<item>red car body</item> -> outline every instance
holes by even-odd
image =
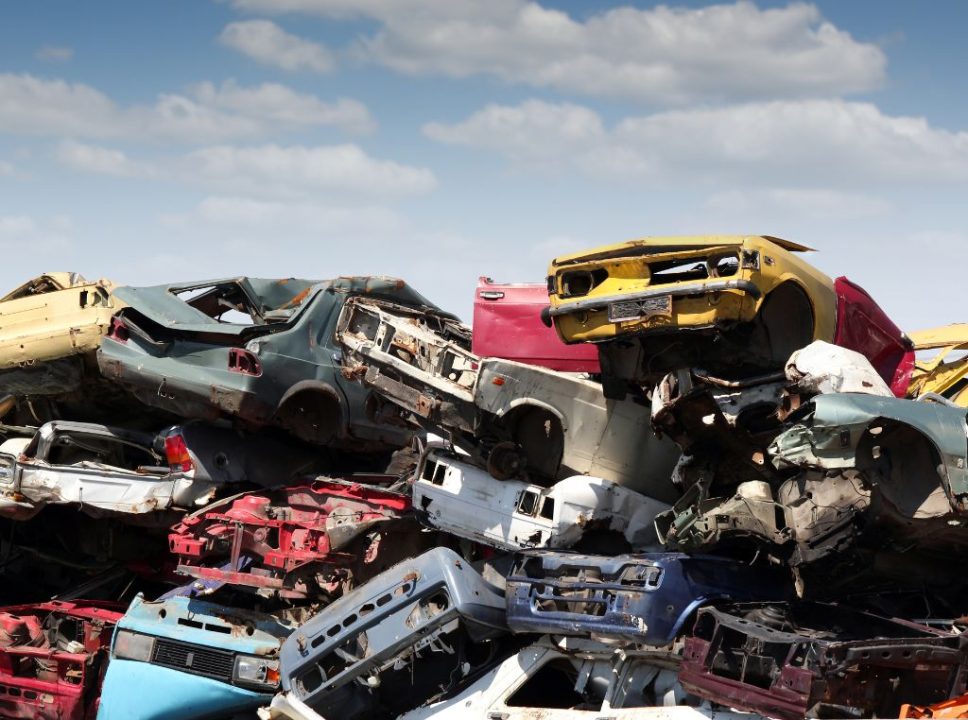
[[[886,314],[868,293],[845,277],[838,277],[834,282],[838,305],[835,344],[858,352],[865,356],[897,397],[904,397],[910,383],[915,361],[915,351],[911,341]]]
[[[598,374],[600,370],[598,348],[592,344],[580,344],[567,345],[562,342],[554,329],[543,324],[540,317],[541,310],[549,305],[546,285],[542,283],[499,284],[486,277],[481,277],[475,293],[472,333],[472,352],[481,357],[496,357],[544,367],[559,371]]]
[[[123,615],[122,606],[114,603],[89,601],[64,602],[52,601],[43,603],[0,608],[0,717],[21,719],[94,720],[114,628]]]
[[[334,596],[359,577],[363,565],[373,564],[377,558],[395,554],[395,536],[385,537],[392,529],[389,523],[410,517],[410,500],[405,495],[354,482],[320,478],[309,484],[270,490],[260,490],[225,499],[186,517],[171,529],[169,544],[171,552],[179,556],[178,572],[198,579],[262,589],[284,597],[303,598],[321,592]]]

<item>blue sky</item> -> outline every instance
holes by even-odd
[[[963,45],[968,5],[954,0],[931,2],[706,3],[689,0],[673,4],[504,0],[170,0],[164,3],[39,1],[0,8],[0,246],[13,260],[0,265],[0,285],[11,287],[44,270],[65,269],[133,284],[236,275],[324,277],[350,273],[394,274],[407,279],[439,304],[468,318],[475,278],[482,273],[503,281],[540,281],[553,255],[649,234],[769,233],[818,248],[811,260],[831,275],[846,274],[868,289],[905,329],[965,320],[960,281],[968,231],[968,106],[963,93],[968,57]]]

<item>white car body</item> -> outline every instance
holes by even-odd
[[[32,444],[42,448],[55,445],[59,426],[69,426],[73,432],[85,425],[78,423],[46,423],[37,432],[38,438],[13,438],[0,445],[0,517],[23,521],[31,518],[49,504],[74,504],[88,514],[96,516],[104,512],[138,515],[175,507],[190,508],[207,504],[214,496],[221,483],[197,480],[183,474],[170,472],[167,467],[138,471],[86,460],[68,464],[51,464],[43,457],[29,457],[23,453]],[[85,426],[95,430],[104,426]]]
[[[432,448],[425,453],[412,485],[414,506],[433,527],[464,538],[509,551],[525,548],[568,548],[574,546],[589,528],[621,534],[634,550],[656,547],[654,517],[669,508],[667,504],[628,489],[609,480],[583,475],[569,477],[548,488],[517,481],[497,481],[487,472],[442,449]]]

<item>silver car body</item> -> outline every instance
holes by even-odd
[[[0,445],[0,517],[27,521],[48,504],[73,504],[92,516],[105,512],[139,515],[172,508],[191,509],[208,504],[224,486],[242,483],[277,485],[300,471],[313,469],[315,460],[310,453],[267,438],[248,437],[230,429],[191,422],[165,430],[159,435],[90,423],[55,421],[42,425],[31,437],[13,437]],[[179,436],[187,462],[178,469],[170,467],[159,445],[172,436]]]
[[[455,552],[443,547],[438,547],[392,567],[337,600],[298,629],[284,644],[280,655],[282,692],[321,713],[339,707],[339,717],[365,717],[368,688],[378,688],[389,675],[409,666],[418,673],[423,669],[420,660],[430,654],[452,655],[453,649],[447,638],[462,628],[475,643],[507,633],[504,597]]]
[[[83,438],[89,442],[137,444],[145,448],[152,447],[149,437],[134,439],[141,434],[93,424],[57,421],[43,424],[32,439],[14,438],[0,445],[0,516],[18,520],[28,520],[49,504],[75,504],[91,516],[106,512],[138,515],[175,507],[190,508],[210,502],[221,483],[194,479],[179,473],[171,473],[167,466],[129,469],[90,460],[82,460],[68,464],[49,463],[49,452],[69,439]]]

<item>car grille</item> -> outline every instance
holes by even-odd
[[[225,682],[231,682],[233,677],[234,661],[234,654],[226,651],[221,651],[166,639],[157,638],[151,662],[160,665],[186,672],[219,680]]]

